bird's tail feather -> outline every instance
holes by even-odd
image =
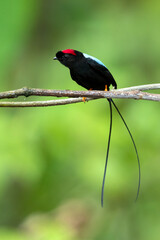
[[[141,177],[140,162],[138,153],[136,145],[130,130],[126,122],[123,117],[118,108],[112,99],[108,99],[109,103],[110,111],[110,127],[108,141],[107,150],[105,166],[103,180],[102,184],[101,199],[101,205],[103,208],[103,204],[104,188],[105,181],[107,166],[109,153],[110,145],[111,136],[112,128],[112,103],[118,113],[124,124],[130,136],[136,153],[138,164],[139,175],[138,186],[137,190],[136,201],[138,198],[140,189]]]
[[[102,185],[101,196],[101,206],[103,207],[104,191],[105,180],[107,167],[108,159],[109,154],[110,144],[112,129],[112,104],[111,99],[108,99],[109,103],[110,111],[110,124],[109,135],[108,140],[107,151],[105,165],[103,179]]]

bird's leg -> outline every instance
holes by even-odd
[[[85,104],[86,98],[86,97],[82,97],[82,100]],[[93,88],[90,88],[89,91],[93,90]]]
[[[82,100],[85,104],[86,98],[86,97],[82,97]]]
[[[105,86],[105,90],[103,91],[108,91],[108,88],[106,84]]]

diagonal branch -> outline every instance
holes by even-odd
[[[107,91],[82,91],[60,90],[49,90],[43,89],[29,88],[25,87],[20,89],[10,91],[2,92],[0,94],[0,99],[11,98],[16,98],[20,96],[26,96],[24,97],[35,96],[44,96],[65,97],[73,97],[73,98],[57,100],[40,101],[18,102],[0,102],[0,107],[33,107],[52,106],[69,104],[74,103],[82,102],[82,97],[87,97],[86,101],[88,101],[101,98],[110,98],[131,99],[156,101],[160,101],[160,94],[155,94],[141,91],[148,90],[160,89],[160,84],[148,84],[150,85],[145,85],[137,86],[126,88],[115,90]]]

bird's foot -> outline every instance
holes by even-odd
[[[86,101],[86,97],[82,97],[82,100],[85,104]]]
[[[108,91],[108,88],[106,84],[105,86],[105,90],[103,91]]]
[[[86,97],[82,97],[82,100],[85,104],[86,100]],[[89,91],[93,90],[93,88],[90,88]]]

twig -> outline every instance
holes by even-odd
[[[150,85],[145,85],[137,86],[126,88],[116,90],[112,90],[107,92],[103,91],[82,91],[60,90],[49,90],[43,89],[29,88],[25,87],[20,89],[10,91],[2,92],[0,94],[0,99],[11,98],[16,98],[20,96],[26,96],[24,97],[35,96],[44,96],[65,97],[75,97],[73,98],[58,100],[40,101],[18,102],[0,102],[0,107],[36,107],[49,106],[62,105],[74,103],[82,102],[82,97],[87,97],[86,101],[88,101],[101,98],[112,98],[131,99],[156,101],[160,101],[160,94],[156,94],[144,92],[141,91],[145,90],[149,90],[160,89],[160,84],[148,84]]]
[[[52,106],[65,105],[69,104],[82,102],[82,98],[70,98],[68,99],[55,100],[41,101],[35,101],[19,102],[0,102],[0,107],[43,107]],[[86,98],[86,101],[95,100],[97,99],[95,98]]]
[[[125,88],[119,89],[117,89],[117,91],[121,90],[119,91],[128,91],[137,90],[141,91],[152,90],[160,89],[160,83],[158,84],[152,84],[142,85]]]

